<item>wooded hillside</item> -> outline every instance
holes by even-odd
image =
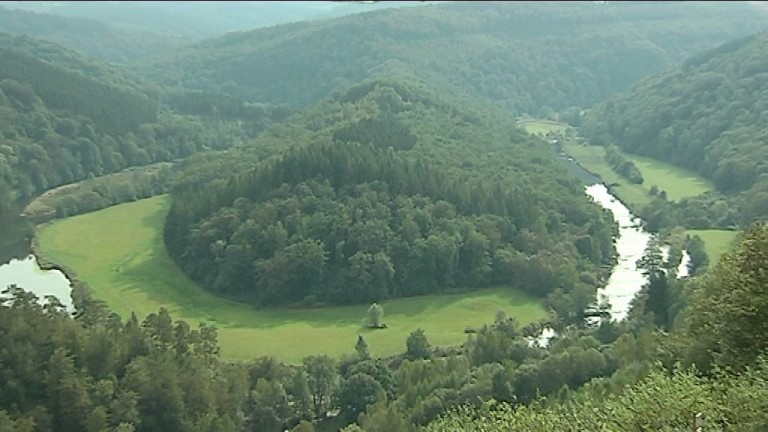
[[[295,23],[247,32],[238,32],[203,42],[140,64],[141,70],[167,85],[219,92],[272,103],[288,103],[294,107],[305,105],[370,76],[396,74],[424,83],[443,93],[489,98],[516,112],[547,115],[574,105],[588,107],[623,89],[636,80],[680,63],[691,51],[713,47],[729,39],[760,30],[767,24],[765,11],[744,3],[716,4],[688,2],[652,5],[630,2],[451,2],[443,4],[379,11],[307,23]]]
[[[515,285],[538,296],[594,289],[579,280],[579,272],[590,272],[613,258],[612,228],[603,212],[586,198],[576,177],[561,168],[550,143],[524,134],[501,113],[454,106],[414,84],[392,80],[372,80],[353,87],[294,116],[291,121],[270,128],[249,146],[269,159],[268,149],[291,149],[240,175],[223,174],[208,187],[192,186],[177,188],[167,221],[166,240],[169,250],[186,272],[210,289],[264,304],[305,302],[350,303],[500,284]]]
[[[682,66],[643,80],[631,89],[605,102],[589,113],[581,129],[593,142],[601,144],[613,143],[628,151],[664,160],[691,169],[712,180],[719,191],[727,195],[738,196],[746,221],[768,215],[768,130],[765,126],[768,118],[768,34],[764,33],[724,43],[717,48],[692,55]]]

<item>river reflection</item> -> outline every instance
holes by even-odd
[[[3,291],[8,285],[14,284],[28,291],[32,292],[44,302],[44,296],[49,295],[55,296],[66,308],[70,312],[74,311],[71,296],[71,286],[69,281],[62,272],[55,270],[41,270],[34,255],[29,255],[23,259],[13,259],[4,265],[0,265],[0,291]]]

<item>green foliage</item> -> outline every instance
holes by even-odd
[[[423,330],[420,328],[411,333],[406,340],[406,350],[405,357],[411,360],[422,359],[426,359],[431,356],[430,347]]]
[[[688,357],[701,369],[708,370],[714,365],[740,370],[755,362],[756,358],[768,348],[768,341],[766,332],[768,305],[768,275],[765,270],[768,259],[768,224],[760,221],[749,228],[735,248],[722,256],[711,272],[706,275],[694,293],[691,306],[687,312],[688,320],[686,336],[692,341]]]
[[[368,307],[366,314],[365,322],[365,326],[369,328],[381,328],[383,325],[383,320],[384,312],[382,306],[374,302]]]
[[[18,431],[34,430],[25,426],[33,419],[39,428],[48,423],[50,431],[155,430],[198,430],[193,427],[212,421],[240,429],[243,392],[240,384],[242,367],[219,364],[216,359],[216,331],[205,326],[193,330],[184,322],[173,322],[164,309],[140,323],[134,318],[123,322],[96,303],[81,304],[84,320],[72,320],[59,305],[39,306],[37,297],[11,285],[4,293],[0,306],[0,344],[10,349],[0,353],[2,360],[0,407],[0,423],[15,422]],[[231,392],[227,399],[219,397],[222,391]]]
[[[381,384],[369,375],[362,373],[357,373],[344,380],[339,389],[338,401],[340,408],[340,414],[348,421],[352,421],[370,405],[381,399],[387,399]]]
[[[513,408],[509,405],[489,403],[479,411],[465,406],[431,424],[426,430],[446,432],[473,430],[503,430],[526,431],[551,430],[565,431],[604,430],[638,431],[649,430],[670,432],[690,429],[694,413],[703,412],[707,419],[705,429],[714,431],[737,430],[741,431],[758,430],[768,424],[764,408],[766,397],[766,364],[764,361],[740,376],[717,375],[715,379],[708,380],[697,377],[695,371],[678,371],[670,375],[657,370],[639,382],[626,387],[620,395],[605,398],[589,395],[575,401],[551,405],[538,404],[534,406]]]
[[[693,50],[708,48],[727,39],[763,29],[762,11],[742,5],[720,5],[716,8],[705,5],[669,4],[661,8],[656,4],[630,3],[589,3],[495,2],[482,4],[447,3],[414,8],[401,8],[307,23],[299,23],[232,34],[202,42],[144,62],[140,67],[149,75],[165,83],[271,103],[286,102],[295,107],[312,103],[347,85],[372,76],[402,76],[425,83],[444,93],[491,99],[514,111],[548,116],[575,105],[587,107],[628,86],[631,82],[683,60]]]
[[[363,335],[358,335],[358,339],[355,346],[356,351],[360,360],[366,360],[370,359],[370,353],[367,344],[362,336]]]
[[[644,180],[641,172],[633,162],[625,158],[616,147],[611,146],[606,149],[606,160],[614,170],[632,183],[637,184],[642,184]]]
[[[719,191],[734,198],[732,205],[738,209],[738,222],[747,224],[768,214],[768,182],[767,159],[764,130],[759,126],[765,122],[766,102],[766,41],[768,37],[765,33],[726,44],[714,50],[693,55],[682,67],[647,78],[628,91],[605,102],[589,113],[580,129],[595,142],[615,143],[627,151],[667,161],[679,166],[689,168],[712,180]]]
[[[365,81],[294,116],[291,122],[266,131],[242,157],[251,158],[252,153],[292,138],[296,146],[269,160],[257,167],[198,188],[180,186],[174,193],[164,236],[170,252],[186,273],[212,291],[260,304],[355,303],[512,283],[535,295],[545,296],[559,288],[567,297],[576,285],[571,276],[577,267],[592,268],[612,258],[612,241],[604,214],[585,198],[577,182],[562,170],[553,153],[537,139],[523,134],[497,111],[480,106],[458,108],[408,82],[391,79]],[[365,129],[378,146],[336,141],[332,137],[363,119],[382,115],[401,126],[380,121],[381,131]],[[409,151],[397,144],[404,126],[418,140]],[[592,247],[585,257],[574,249],[577,237],[591,236]],[[466,146],[463,140],[472,138],[473,147]]]
[[[324,418],[330,407],[338,385],[338,373],[333,358],[326,356],[309,356],[304,359],[303,363],[307,376],[307,380],[312,406],[312,412],[315,418]]]
[[[185,157],[202,150],[227,148],[240,141],[245,133],[242,127],[232,123],[158,113],[158,106],[145,94],[155,94],[156,90],[114,69],[88,60],[54,45],[47,45],[29,38],[10,38],[0,34],[0,47],[4,60],[0,66],[0,116],[3,126],[0,148],[0,194],[14,200],[26,200],[54,187],[108,174],[127,168]],[[83,191],[83,195],[70,197],[56,206],[59,217],[95,209],[112,203],[163,191],[153,186],[138,184],[132,186],[125,185],[110,191]]]
[[[143,56],[181,45],[183,41],[179,38],[157,33],[153,34],[135,31],[123,31],[95,21],[81,18],[59,16],[0,7],[0,31],[18,35],[27,35],[53,42],[106,61],[122,63]]]

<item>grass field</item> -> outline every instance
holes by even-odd
[[[215,297],[188,279],[170,259],[162,241],[162,227],[169,203],[167,196],[160,196],[108,208],[103,210],[58,221],[45,227],[38,233],[40,250],[46,258],[70,268],[91,287],[96,298],[105,301],[110,308],[125,318],[135,311],[140,319],[164,306],[177,319],[185,319],[192,325],[202,322],[217,325],[223,358],[248,360],[263,355],[272,355],[285,362],[296,363],[309,354],[326,354],[334,356],[353,352],[358,333],[363,333],[374,357],[404,352],[406,338],[411,331],[421,326],[432,345],[455,345],[467,340],[463,329],[492,322],[497,311],[503,310],[524,324],[546,317],[546,312],[536,300],[514,290],[498,288],[460,295],[429,296],[407,299],[398,299],[384,304],[386,330],[367,331],[360,327],[368,305],[323,308],[314,310],[282,309],[261,310]]]
[[[576,144],[566,144],[564,147],[566,153],[572,157],[583,167],[588,171],[600,177],[606,185],[613,185],[613,191],[620,200],[631,207],[636,206],[641,207],[649,203],[651,199],[647,189],[642,185],[632,184],[615,172],[607,163],[604,158],[605,152],[603,147],[595,146],[587,146]]]
[[[665,190],[669,199],[675,201],[688,197],[696,196],[713,188],[712,183],[706,179],[691,171],[651,158],[634,155],[624,152],[623,155],[629,160],[634,162],[643,175],[644,181],[642,185],[632,184],[614,172],[604,159],[605,151],[603,147],[597,146],[585,146],[577,144],[565,144],[565,151],[588,170],[600,176],[605,183],[618,185],[615,190],[620,199],[624,202],[640,206],[647,204],[651,201],[651,196],[647,193],[654,184],[661,190]]]
[[[738,236],[738,231],[719,230],[714,229],[710,230],[687,230],[686,233],[690,235],[698,235],[704,242],[706,251],[710,261],[710,268],[716,264],[722,254],[729,249],[733,241]]]
[[[568,127],[568,125],[550,120],[534,119],[525,119],[519,121],[519,125],[527,132],[531,134],[544,135],[550,132],[560,133],[565,131]]]

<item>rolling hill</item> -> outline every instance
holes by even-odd
[[[660,159],[691,169],[712,180],[719,192],[736,198],[746,221],[768,215],[768,130],[766,129],[768,100],[768,32],[734,40],[713,49],[694,54],[679,67],[650,77],[638,83],[629,90],[602,103],[587,115],[581,130],[596,143],[614,143],[627,151]]]
[[[267,102],[304,106],[346,86],[375,75],[395,75],[422,82],[445,94],[490,98],[512,111],[547,115],[574,105],[588,107],[627,87],[636,80],[678,64],[693,51],[713,47],[729,39],[758,31],[768,24],[766,11],[744,3],[675,2],[670,4],[570,2],[453,2],[421,7],[390,9],[331,19],[282,25],[248,32],[236,32],[138,63],[137,69],[167,85],[219,92]]]

